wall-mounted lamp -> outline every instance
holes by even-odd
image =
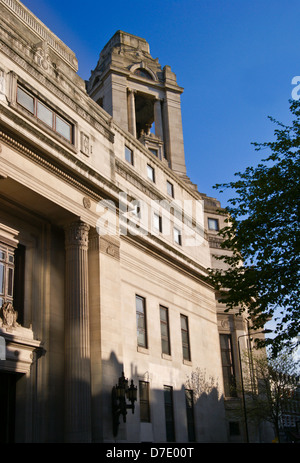
[[[116,436],[118,432],[118,428],[120,423],[119,420],[120,415],[123,415],[123,422],[126,422],[127,409],[132,409],[132,413],[134,413],[134,403],[137,399],[137,387],[133,383],[133,379],[128,387],[128,379],[126,379],[122,371],[122,376],[120,377],[117,385],[112,388],[112,404],[113,426],[113,435]],[[126,398],[131,403],[129,406],[126,402]]]

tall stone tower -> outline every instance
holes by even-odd
[[[183,89],[177,85],[176,76],[171,70],[170,66],[166,66],[162,69],[157,59],[152,58],[147,40],[118,30],[102,50],[96,68],[92,71],[91,76],[87,84],[87,90],[91,98],[106,110],[123,129],[127,130],[157,156],[161,159],[166,158],[171,169],[182,177],[186,178],[186,171],[181,113],[181,104],[180,99]]]

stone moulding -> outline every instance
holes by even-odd
[[[58,54],[60,58],[64,60],[74,71],[78,72],[78,62],[74,53],[40,21],[25,7],[16,0],[0,0],[1,5],[2,4],[9,10],[32,31],[40,38],[44,41],[47,41],[53,50]]]

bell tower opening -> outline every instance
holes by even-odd
[[[154,123],[154,101],[151,97],[137,93],[135,97],[135,102],[136,124],[136,130],[137,138],[140,139],[142,135],[146,134],[150,134],[151,129]]]
[[[151,57],[149,45],[145,39],[118,30],[102,50],[96,67],[92,72],[87,85],[87,91],[91,98],[102,106],[124,130],[128,131],[152,152],[156,152],[160,160],[167,159],[170,168],[179,174],[182,178],[186,178],[186,170],[184,150],[180,99],[183,89],[177,84],[176,76],[171,70],[170,66],[161,67],[157,58]]]

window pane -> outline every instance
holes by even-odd
[[[153,225],[155,229],[161,232],[162,230],[162,220],[160,216],[158,214],[154,213],[153,218]]]
[[[149,383],[140,380],[139,384],[140,404],[140,420],[143,422],[150,422],[150,411],[149,390]]]
[[[218,219],[208,218],[208,227],[211,231],[212,230],[218,231],[219,229]]]
[[[17,87],[17,102],[22,106],[33,114],[34,114],[34,98],[31,96],[29,94],[19,87]]]
[[[53,113],[45,106],[41,103],[42,102],[37,101],[37,118],[52,128],[53,128]]]
[[[0,264],[0,294],[3,295],[4,295],[4,267],[5,269],[4,264]]]
[[[132,150],[131,150],[127,147],[125,145],[125,160],[130,163],[133,164],[133,154]]]
[[[154,169],[149,165],[147,165],[147,175],[150,180],[154,182]]]
[[[13,296],[13,270],[12,268],[8,268],[8,276],[7,291],[7,295],[9,296]]]
[[[176,243],[181,245],[181,233],[178,229],[174,228],[174,240]]]
[[[56,132],[63,136],[65,138],[69,141],[71,141],[71,125],[66,122],[58,116],[56,114]]]
[[[137,333],[137,344],[142,347],[147,347],[146,327],[145,310],[145,299],[139,296],[136,296],[136,313]]]
[[[171,184],[168,180],[167,183],[167,192],[169,195],[173,197],[174,195],[173,188],[173,184]]]

